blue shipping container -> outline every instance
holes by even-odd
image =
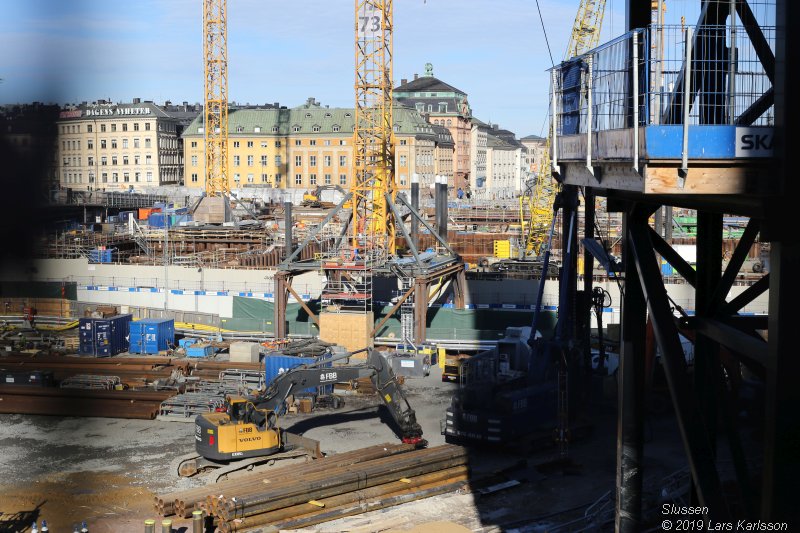
[[[214,352],[212,345],[206,344],[195,343],[190,345],[186,349],[186,353],[187,357],[210,357]]]
[[[166,319],[149,318],[131,322],[130,329],[130,352],[135,353],[156,354],[167,349],[174,344],[175,332],[174,323],[174,319]]]
[[[89,261],[92,263],[112,263],[112,249],[107,249],[103,250],[99,249],[94,249],[89,251]]]
[[[274,378],[290,369],[300,365],[315,363],[318,358],[310,357],[303,357],[289,356],[278,353],[268,353],[264,358],[265,381],[268,385]],[[333,384],[319,387],[311,387],[301,390],[293,391],[293,393],[304,392],[327,394],[333,393]],[[330,367],[332,363],[328,362],[324,367]]]
[[[92,355],[98,357],[107,357],[128,351],[129,345],[128,340],[129,332],[129,326],[132,320],[132,314],[127,314],[104,318],[80,318],[79,323],[79,353],[85,355]]]
[[[148,225],[152,227],[156,227],[160,228],[164,227],[165,223],[165,215],[160,212],[154,212],[149,215],[148,220]]]

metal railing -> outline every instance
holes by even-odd
[[[766,96],[772,85],[759,56],[775,52],[775,26],[745,27],[737,24],[688,26],[676,25],[653,25],[629,32],[553,69],[551,79],[551,93],[556,120],[553,126],[555,136],[583,134],[591,132],[660,124],[768,126],[772,124],[772,107]],[[749,35],[759,31],[759,50],[751,41]]]

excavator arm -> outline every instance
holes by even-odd
[[[421,426],[417,423],[415,413],[411,407],[388,362],[378,351],[367,348],[367,359],[364,364],[348,366],[321,366],[331,362],[351,356],[354,352],[316,363],[295,367],[276,377],[263,392],[250,399],[257,412],[271,411],[280,417],[287,411],[286,399],[295,391],[324,385],[351,381],[366,377],[370,377],[378,393],[400,429],[402,441],[414,444],[423,444]]]

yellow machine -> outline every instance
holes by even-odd
[[[356,380],[363,377],[370,377],[397,425],[402,441],[423,446],[426,442],[422,438],[422,430],[388,362],[380,353],[367,348],[368,356],[365,364],[333,367],[317,363],[295,367],[275,378],[265,390],[252,397],[227,397],[225,410],[198,415],[195,422],[196,451],[201,457],[211,461],[224,462],[240,459],[268,456],[300,447],[309,447],[303,438],[287,433],[279,427],[280,418],[287,410],[286,399],[295,391],[323,385]],[[324,364],[348,357],[354,353],[347,353],[336,358],[326,359]],[[192,466],[195,471],[207,465],[198,463]]]

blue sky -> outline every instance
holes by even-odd
[[[201,0],[0,0],[4,15],[0,21],[0,103],[31,101],[78,102],[103,98],[127,102],[135,97],[162,102],[202,101]],[[435,76],[468,93],[473,112],[481,120],[495,122],[521,136],[541,133],[547,109],[549,59],[534,0],[395,0],[395,82],[423,72],[425,62],[432,62]],[[279,102],[288,106],[299,105],[312,96],[326,105],[352,107],[354,98],[353,0],[228,0],[230,99],[243,103]],[[562,57],[579,0],[539,0],[555,60]],[[623,32],[624,0],[608,0],[602,41]]]

